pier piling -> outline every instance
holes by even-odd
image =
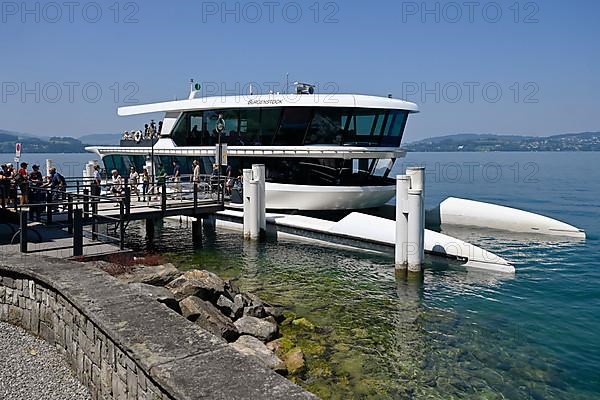
[[[408,168],[405,175],[399,175],[396,179],[396,214],[395,259],[396,269],[401,270],[408,268],[408,272],[413,272],[420,273],[422,269],[422,265],[424,261],[424,234],[425,226],[424,221],[425,217],[424,202],[424,168],[420,167]]]
[[[406,175],[398,175],[396,178],[396,225],[395,248],[395,259],[396,269],[401,270],[406,269],[408,264],[408,192],[410,185],[410,178]]]

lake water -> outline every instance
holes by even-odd
[[[496,233],[462,228],[446,232],[489,250],[515,263],[517,274],[511,278],[443,266],[428,258],[423,282],[410,282],[394,275],[393,258],[289,242],[245,243],[238,234],[224,231],[205,237],[204,249],[194,249],[189,230],[175,222],[166,222],[157,236],[152,251],[165,254],[184,268],[207,268],[227,278],[235,278],[241,287],[308,319],[316,326],[315,331],[286,328],[286,334],[305,350],[308,370],[296,382],[324,398],[505,399],[600,399],[600,156],[596,153],[412,153],[406,158],[405,164],[427,167],[426,203],[430,208],[449,196],[487,201],[541,213],[587,230],[587,241]],[[80,172],[90,155],[38,155],[38,162],[50,157],[58,163],[82,163],[72,170]],[[129,245],[141,249],[144,245],[141,230],[130,238]]]

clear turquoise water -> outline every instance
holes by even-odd
[[[594,153],[414,153],[405,160],[412,165],[424,163],[427,168],[427,202],[430,207],[449,195],[493,202],[545,214],[585,229],[589,236],[585,242],[466,229],[447,232],[494,252],[514,262],[518,273],[513,277],[503,277],[440,265],[428,259],[423,282],[409,282],[395,275],[391,258],[287,242],[244,243],[239,234],[220,231],[214,236],[205,238],[203,249],[193,249],[190,230],[176,222],[165,223],[152,250],[165,254],[185,267],[202,267],[236,279],[242,287],[311,320],[318,328],[313,332],[294,332],[294,340],[306,348],[308,370],[297,382],[324,398],[549,399],[600,399],[600,155]],[[133,235],[130,245],[141,246],[142,239]],[[456,179],[457,166],[463,177]]]

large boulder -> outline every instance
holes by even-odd
[[[239,352],[254,358],[259,362],[272,370],[281,374],[287,374],[287,369],[285,363],[270,351],[263,342],[252,336],[244,335],[231,345]]]
[[[224,315],[211,303],[195,296],[190,296],[179,302],[183,316],[194,322],[201,327],[217,336],[221,337],[230,342],[235,341],[239,336],[238,330],[229,318]]]
[[[275,320],[271,317],[261,319],[250,316],[244,316],[236,321],[234,324],[240,334],[253,336],[265,342],[275,339],[278,334],[278,326]]]
[[[178,302],[170,291],[163,287],[155,286],[147,284],[134,282],[134,283],[129,284],[129,287],[139,292],[143,295],[151,298],[157,301],[166,305],[166,306],[180,314],[181,314],[181,310]]]
[[[118,279],[127,283],[142,283],[157,286],[164,286],[173,280],[183,274],[173,264],[167,263],[167,264],[155,266],[136,266],[132,267],[132,271],[121,275],[116,276]]]
[[[242,317],[245,305],[245,303],[241,294],[237,294],[236,296],[235,294],[233,301],[232,312],[234,316],[235,319]]]
[[[216,303],[219,297],[224,294],[225,288],[225,282],[215,274],[207,271],[197,270],[193,270],[185,273],[183,275],[172,281],[166,286],[174,295],[177,300],[181,300],[187,297],[192,296],[198,297],[202,299]]]
[[[229,317],[234,318],[235,318],[235,314],[233,311],[234,306],[234,302],[224,295],[221,295],[218,299],[216,305],[221,311],[224,314]]]

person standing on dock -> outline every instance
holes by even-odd
[[[99,165],[95,165],[94,167],[92,184],[91,187],[91,195],[94,196],[100,196],[101,194],[101,186],[102,180],[100,172],[100,167]]]
[[[131,192],[137,194],[138,200],[139,202],[140,200],[140,194],[138,189],[139,179],[139,175],[136,170],[136,169],[133,165],[132,167],[131,165],[130,170],[129,182],[131,186]]]
[[[111,190],[112,194],[118,197],[121,195],[123,188],[123,180],[121,176],[119,174],[117,170],[112,170],[111,176],[112,174],[111,186],[112,184]]]
[[[41,221],[41,210],[42,206],[38,204],[40,204],[44,198],[44,197],[40,189],[43,183],[43,178],[42,174],[39,170],[39,165],[32,165],[32,171],[29,175],[29,191],[30,189],[29,201],[34,204],[30,208],[29,216],[32,221]]]
[[[64,193],[66,193],[67,183],[66,185],[66,180],[63,175],[58,172],[55,167],[50,169],[50,187],[52,194],[53,201],[59,201],[64,200]]]
[[[10,188],[11,184],[11,177],[8,169],[8,165],[3,164],[1,167],[0,176],[0,197],[2,208],[6,207],[9,197]]]
[[[162,193],[163,189],[166,196],[166,180],[167,174],[165,170],[163,165],[161,164],[159,167],[158,176],[157,174],[158,193]]]
[[[175,189],[176,193],[178,193],[180,200],[182,196],[181,191],[182,193],[181,186],[181,174],[180,167],[176,160],[172,162],[173,166],[173,180],[175,185]]]
[[[15,182],[19,188],[20,194],[20,205],[24,205],[28,203],[28,194],[29,190],[28,183],[28,174],[27,170],[28,164],[24,162],[20,164],[20,168],[15,178]]]
[[[193,175],[192,182],[195,184],[199,185],[200,183],[200,172],[201,174],[200,165],[198,161],[199,160],[194,160],[192,164],[193,166]]]
[[[150,177],[147,169],[145,168],[144,167],[143,172],[141,177],[142,183],[143,202],[144,201],[146,201],[146,195],[148,194],[150,183]]]

